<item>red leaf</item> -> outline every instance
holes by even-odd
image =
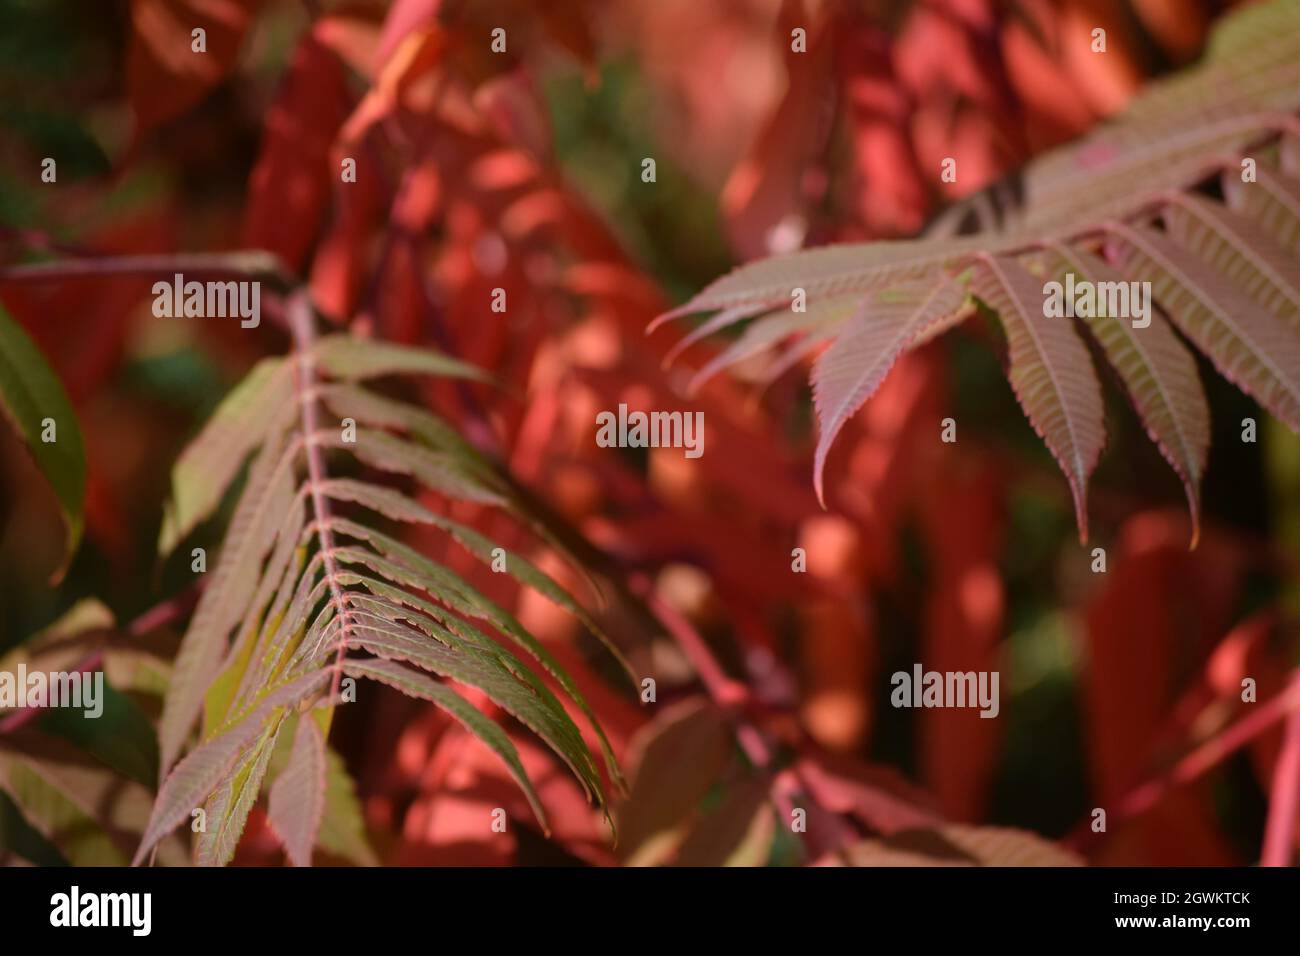
[[[291,269],[301,270],[324,222],[332,182],[340,182],[340,169],[331,162],[330,149],[334,136],[349,112],[349,98],[342,67],[335,53],[321,44],[313,33],[306,35],[298,46],[284,81],[267,117],[261,150],[249,181],[249,196],[244,225],[244,245],[278,253]]]
[[[787,89],[751,149],[730,175],[722,193],[721,204],[731,245],[743,260],[799,247],[807,230],[807,207],[811,198],[806,188],[807,178],[824,147],[831,126],[833,99],[832,73],[833,59],[827,48],[834,20],[823,16],[809,30],[807,52],[791,51],[791,28],[810,23],[799,0],[785,0],[776,24],[775,39],[786,65]]]
[[[1003,487],[995,466],[958,460],[940,472],[929,489],[932,496],[919,510],[931,561],[932,589],[926,603],[924,631],[919,659],[928,672],[1000,672],[998,646],[1004,627],[1005,593],[997,565],[1001,547]],[[935,794],[943,814],[957,821],[979,821],[985,815],[1004,719],[982,717],[979,708],[925,708],[920,714],[920,762],[924,781]],[[1005,703],[1008,692],[1005,680],[1000,680],[998,697]]]
[[[189,110],[232,71],[250,20],[264,0],[131,0],[131,30],[127,67],[127,91],[136,116],[136,142],[142,140],[151,130]],[[193,30],[205,30],[205,52],[195,52]]]

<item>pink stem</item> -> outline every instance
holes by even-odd
[[[1284,743],[1275,767],[1261,862],[1262,866],[1289,866],[1293,855],[1296,818],[1300,805],[1300,706],[1292,709],[1287,721]],[[1300,686],[1300,668],[1297,668],[1291,684]]]
[[[191,253],[74,258],[31,264],[0,266],[0,281],[28,282],[55,281],[91,277],[151,277],[179,273],[195,276],[239,276],[251,279],[264,279],[281,290],[287,289],[292,281],[281,260],[272,253],[254,250],[216,253]]]
[[[196,586],[145,611],[129,623],[122,631],[130,637],[141,637],[182,617],[189,611],[196,598],[199,588]],[[0,721],[0,735],[14,732],[38,717],[45,708],[29,706],[16,710]],[[101,647],[87,653],[71,670],[82,673],[96,669],[102,665],[107,648]],[[113,629],[105,629],[105,633],[111,635]]]
[[[288,304],[288,315],[297,355],[296,380],[304,440],[304,452],[308,469],[307,482],[322,552],[324,573],[330,587],[331,599],[346,633],[348,611],[338,579],[339,571],[336,561],[330,508],[323,489],[326,478],[321,446],[315,439],[319,426],[318,406],[312,387],[314,380],[313,347],[315,340],[314,320],[307,294],[300,291],[291,297]],[[343,661],[347,648],[345,632],[341,638],[332,669],[330,700],[336,698],[341,678]]]
[[[742,716],[753,699],[748,687],[727,675],[702,637],[682,614],[655,594],[649,580],[638,573],[630,582],[633,591],[639,594],[654,615],[667,629],[691,664],[714,703],[731,714],[736,738],[751,763],[763,770],[772,770],[773,755],[768,743],[761,731]],[[791,820],[795,795],[799,794],[807,804],[814,801],[795,770],[786,768],[775,774],[770,792],[776,808],[784,820]],[[809,853],[815,858],[834,848],[814,839],[812,832],[803,832]]]
[[[1154,807],[1171,789],[1191,782],[1271,727],[1277,720],[1290,715],[1294,724],[1296,711],[1300,711],[1300,670],[1297,670],[1283,692],[1215,737],[1203,744],[1181,759],[1172,770],[1161,776],[1147,781],[1130,791],[1120,800],[1111,816],[1112,822],[1131,819]],[[1082,826],[1068,842],[1078,847],[1096,836]]]

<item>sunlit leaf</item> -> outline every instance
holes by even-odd
[[[60,577],[77,550],[82,533],[86,475],[85,453],[76,415],[65,390],[39,350],[22,328],[0,306],[0,411],[24,441],[58,499],[67,531],[64,563],[56,576]]]

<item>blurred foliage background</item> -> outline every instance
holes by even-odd
[[[1107,573],[1093,574],[1075,533],[1067,489],[1003,380],[996,333],[975,320],[906,359],[847,430],[831,460],[827,512],[812,499],[808,359],[763,386],[714,380],[695,403],[682,398],[683,377],[721,347],[703,342],[666,371],[659,367],[673,335],[643,336],[645,323],[739,262],[798,245],[914,234],[952,201],[980,193],[1026,160],[1112,116],[1148,80],[1194,60],[1225,4],[1201,0],[830,2],[631,0],[554,3],[232,3],[248,15],[233,55],[178,109],[166,76],[132,73],[149,7],[184,11],[185,3],[0,0],[0,250],[6,263],[64,256],[271,247],[309,282],[322,313],[379,336],[442,347],[492,368],[520,394],[483,398],[498,457],[608,556],[612,575],[644,576],[749,690],[781,766],[834,767],[820,801],[842,820],[801,843],[747,787],[757,770],[732,744],[702,745],[716,721],[688,662],[660,628],[609,612],[638,664],[659,679],[659,702],[646,708],[588,667],[582,677],[637,778],[618,850],[541,748],[519,741],[559,827],[550,844],[523,825],[504,840],[472,829],[477,810],[519,800],[490,758],[436,712],[381,694],[343,716],[333,740],[353,777],[369,837],[383,862],[800,862],[818,857],[844,827],[860,840],[917,822],[862,795],[879,791],[934,820],[1030,829],[1099,863],[1220,864],[1256,858],[1278,737],[1275,729],[1141,815],[1091,834],[1091,808],[1111,805],[1246,712],[1236,697],[1241,675],[1276,694],[1295,659],[1296,563],[1300,550],[1300,442],[1205,365],[1201,371],[1215,422],[1200,546],[1192,552],[1180,485],[1115,389],[1109,389],[1108,445],[1093,483],[1094,545],[1107,549]],[[63,539],[53,499],[16,437],[0,434],[0,649],[16,649],[86,600],[120,627],[192,585],[188,561],[159,562],[155,546],[172,461],[219,400],[259,356],[283,352],[288,340],[271,321],[248,333],[232,322],[153,319],[145,279],[0,283],[0,300],[41,345],[78,407],[90,465],[86,539],[65,580],[51,586]],[[431,103],[414,95],[357,145],[378,170],[357,210],[338,194],[330,144],[400,46],[399,9],[448,37],[448,52],[429,69],[450,92]],[[149,731],[179,621],[151,636],[158,653],[118,676],[118,701],[89,748],[111,770],[152,788],[157,755]],[[625,401],[637,408],[705,409],[710,441],[698,470],[662,450],[637,455],[594,447],[593,413]],[[920,660],[930,669],[1002,671],[1002,717],[891,708],[889,675]],[[29,860],[55,859],[36,826],[0,795],[0,835]],[[519,614],[581,665],[581,641],[534,607]],[[254,824],[239,861],[279,863],[276,841]],[[473,412],[458,396],[431,388],[425,398],[464,423]],[[37,721],[43,735],[87,747],[61,714]],[[510,319],[491,329],[485,289],[509,290]],[[787,53],[791,24],[807,26],[810,53],[801,61]],[[493,57],[482,37],[496,24],[508,28],[509,53]],[[1084,53],[1096,24],[1108,29],[1107,56]],[[196,535],[192,546],[217,547],[225,516]],[[958,444],[937,443],[939,419],[958,418]],[[939,180],[940,159],[953,156],[963,173],[953,185]],[[58,185],[38,181],[44,156],[58,156]],[[808,550],[809,574],[790,574],[793,547]],[[1244,417],[1261,422],[1258,444],[1240,441]],[[337,58],[336,68],[316,76],[318,52]],[[640,177],[645,157],[656,159],[655,183]],[[721,837],[720,818],[746,824]]]

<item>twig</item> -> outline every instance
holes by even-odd
[[[1190,782],[1206,772],[1286,716],[1300,710],[1300,669],[1297,669],[1283,692],[1268,702],[1258,705],[1258,709],[1184,757],[1167,773],[1147,781],[1130,791],[1120,800],[1111,814],[1111,822],[1127,821],[1151,809],[1172,789]],[[1066,842],[1078,848],[1094,836],[1084,823]]]
[[[737,741],[750,761],[759,769],[774,773],[770,794],[783,820],[791,820],[795,807],[794,798],[797,793],[806,803],[813,804],[812,795],[792,768],[775,770],[772,750],[762,732],[743,716],[754,702],[748,686],[727,675],[702,637],[682,614],[655,594],[648,578],[641,572],[630,577],[629,585],[672,636],[696,672],[710,697],[731,719]],[[805,830],[802,834],[810,856],[819,857],[836,847],[824,845]],[[820,807],[814,807],[832,817],[836,815]]]
[[[314,319],[306,291],[299,291],[289,299],[288,315],[296,353],[295,371],[304,439],[304,452],[308,468],[307,482],[322,552],[324,573],[331,592],[331,600],[339,616],[340,625],[346,630],[349,611],[338,581],[339,571],[335,557],[330,507],[322,489],[326,479],[321,444],[315,440],[319,425],[316,394],[312,387],[314,376],[312,351],[315,340]],[[339,688],[347,645],[344,633],[333,664],[329,700],[334,700]]]
[[[1275,766],[1261,861],[1262,866],[1289,866],[1293,855],[1296,818],[1300,805],[1300,706],[1293,708],[1287,721],[1284,743]],[[1292,679],[1292,685],[1300,686],[1300,668],[1297,668]]]
[[[129,637],[142,637],[185,616],[189,612],[196,600],[201,586],[199,582],[179,594],[156,605],[133,619],[121,632]],[[13,712],[0,721],[0,735],[14,732],[37,718],[45,708],[38,706],[27,706]],[[88,653],[70,669],[77,674],[92,671],[101,666],[109,647],[102,646]],[[113,628],[106,628],[102,631],[107,635],[117,633]]]
[[[23,282],[60,281],[79,278],[129,277],[153,277],[178,273],[194,276],[232,276],[268,282],[276,291],[287,292],[293,287],[294,279],[279,257],[269,252],[241,250],[236,252],[159,254],[81,258],[66,258],[48,262],[0,266],[0,281]]]

